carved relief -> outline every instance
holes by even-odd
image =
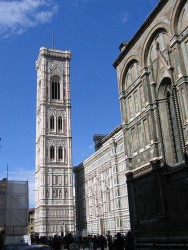
[[[49,62],[48,66],[49,72],[51,76],[53,75],[57,75],[61,77],[61,79],[64,74],[65,70],[65,65],[61,63]]]

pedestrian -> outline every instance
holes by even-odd
[[[70,247],[69,247],[73,242],[73,237],[69,232],[67,239],[67,246],[68,250],[70,250]]]
[[[117,238],[114,240],[113,245],[113,250],[124,250],[125,248],[125,241],[122,236],[120,232],[117,233]]]
[[[99,248],[100,246],[101,250],[104,250],[104,248],[106,244],[106,240],[104,236],[102,235],[100,235],[99,238]]]
[[[128,231],[127,235],[125,237],[126,246],[126,250],[134,250],[134,244],[135,246],[134,241],[134,237],[131,231]]]
[[[113,248],[113,246],[112,237],[109,233],[107,237],[108,245],[109,250],[112,250]]]

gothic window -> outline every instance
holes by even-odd
[[[157,61],[156,63],[157,55],[157,50],[160,50],[163,54],[165,58],[166,55],[164,53],[168,45],[169,41],[168,37],[168,33],[164,29],[160,29],[156,34],[152,42],[151,43],[148,55],[147,61],[148,67],[151,63],[154,64],[154,68],[156,66],[157,68]],[[155,69],[154,70],[155,72]]]
[[[54,116],[51,116],[50,119],[50,130],[54,130]]]
[[[53,76],[51,80],[51,99],[54,100],[60,100],[60,86],[59,77],[55,76]]]
[[[62,131],[62,117],[60,115],[58,118],[58,125],[57,123],[58,127],[58,131]]]
[[[56,99],[57,100],[58,99],[59,101],[60,97],[60,83],[59,82],[55,82],[53,81],[51,86],[52,98],[52,99]]]
[[[55,158],[55,150],[54,146],[51,146],[50,149],[50,159],[52,162]]]
[[[186,3],[183,8],[180,14],[177,27],[178,28],[178,32],[179,34],[183,32],[181,31],[184,31],[187,26],[188,18],[188,3]]]
[[[127,88],[138,78],[139,70],[139,65],[137,61],[133,61],[130,65],[127,71],[125,79],[125,88]]]
[[[61,146],[58,148],[58,159],[60,162],[63,158],[63,150]]]

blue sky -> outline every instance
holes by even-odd
[[[90,156],[94,151],[93,135],[97,133],[106,134],[110,132],[121,123],[116,72],[112,65],[119,54],[119,46],[121,42],[130,40],[135,33],[159,1],[155,0],[8,0],[0,1],[0,111],[1,115],[0,122],[0,180],[7,175],[7,165],[9,179],[29,181],[30,197],[30,207],[34,207],[34,191],[35,153],[35,125],[36,103],[36,76],[35,63],[37,59],[40,47],[52,47],[52,33],[54,33],[54,47],[63,50],[70,50],[72,54],[71,67],[72,126],[73,146],[73,166],[77,165]]]

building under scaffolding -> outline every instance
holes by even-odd
[[[29,202],[28,195],[28,181],[15,181],[4,179],[0,181],[0,224],[1,234],[6,237],[7,236],[14,236],[23,235],[27,234],[28,212],[28,206]]]

